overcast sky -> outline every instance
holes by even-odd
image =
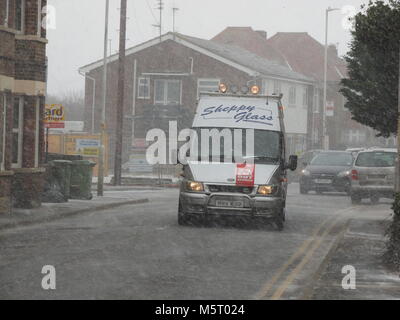
[[[329,34],[329,42],[338,44],[340,55],[345,54],[350,40],[350,32],[343,25],[347,15],[342,12],[351,12],[345,8],[353,8],[358,11],[361,5],[368,3],[368,0],[164,0],[163,21],[163,32],[172,31],[172,7],[177,6],[179,10],[176,16],[177,31],[184,34],[207,39],[211,38],[228,26],[251,26],[254,30],[266,30],[269,37],[278,32],[307,32],[322,43],[324,42],[325,10],[328,6],[346,9],[330,13]],[[48,29],[48,43],[47,51],[49,63],[48,93],[60,95],[72,90],[84,90],[84,84],[83,77],[78,74],[78,68],[101,58],[103,51],[105,0],[48,0],[48,4],[55,8],[56,18],[56,24],[55,29]],[[158,30],[151,25],[158,23],[159,11],[155,9],[159,0],[128,0],[127,47],[133,46],[157,36]],[[120,0],[110,0],[110,11],[109,36],[113,54],[118,48],[119,10]]]

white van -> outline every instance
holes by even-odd
[[[201,150],[193,158],[193,150],[190,150],[191,157],[183,167],[183,178],[180,189],[178,222],[181,226],[197,222],[204,222],[215,217],[226,217],[258,219],[262,222],[274,222],[279,230],[283,230],[287,189],[287,169],[295,170],[297,166],[297,156],[291,156],[286,162],[285,143],[285,133],[281,100],[282,96],[265,96],[250,94],[201,94],[192,127],[197,136],[196,150]],[[210,139],[212,143],[208,146]]]

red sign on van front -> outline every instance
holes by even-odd
[[[236,185],[241,186],[250,186],[250,187],[254,186],[255,176],[255,165],[253,164],[249,164],[243,163],[245,164],[237,164],[236,169]]]

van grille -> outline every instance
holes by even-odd
[[[208,185],[208,188],[210,192],[217,193],[234,193],[251,194],[253,191],[253,187],[234,186],[226,185]]]

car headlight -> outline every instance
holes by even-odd
[[[304,169],[301,171],[302,175],[307,176],[311,175],[310,174],[310,172],[308,170]]]
[[[345,177],[350,176],[351,172],[349,171],[343,171],[339,173],[338,176],[339,177]]]
[[[200,192],[204,191],[204,187],[202,183],[201,182],[191,181],[187,181],[186,184],[186,190],[194,192]]]
[[[265,195],[269,195],[274,194],[277,190],[277,186],[269,185],[261,185],[258,187],[257,194]]]

